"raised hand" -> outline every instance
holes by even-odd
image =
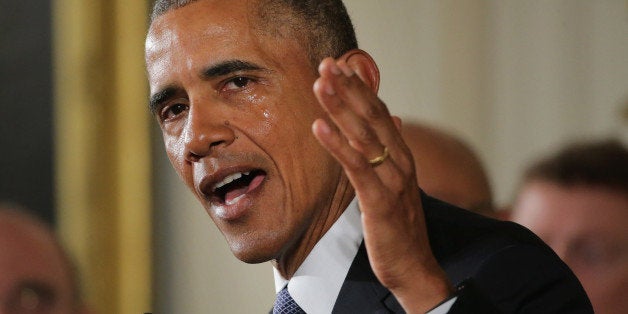
[[[364,239],[372,268],[381,283],[390,289],[407,312],[425,312],[446,298],[452,291],[444,272],[437,263],[430,249],[412,155],[399,134],[400,120],[390,115],[386,106],[376,95],[379,77],[376,66],[368,54],[360,50],[353,50],[336,60],[329,58],[323,60],[319,67],[320,78],[314,83],[314,92],[320,104],[328,114],[328,119],[317,119],[312,126],[315,137],[340,163],[356,192],[362,214]]]

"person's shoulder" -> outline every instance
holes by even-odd
[[[571,271],[547,245],[529,230],[515,223],[487,218],[424,195],[423,204],[432,251],[454,285],[466,282],[473,282],[475,287],[503,312],[514,312],[522,309],[532,313],[549,309],[579,313],[592,313],[591,306],[580,284]]]
[[[515,251],[524,251],[537,256],[543,256],[562,264],[554,252],[536,235],[521,225],[507,221],[502,221],[480,215],[454,206],[424,194],[422,199],[430,243],[433,253],[441,265],[454,281],[463,280],[471,274],[475,274],[479,268],[486,264],[490,259],[504,255],[515,254]]]
[[[435,255],[439,260],[461,254],[464,250],[473,249],[477,257],[479,250],[488,254],[512,245],[526,245],[537,246],[544,250],[551,251],[537,236],[524,227],[512,222],[498,220],[480,215],[460,208],[423,194],[422,200],[430,242]]]

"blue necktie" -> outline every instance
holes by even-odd
[[[273,314],[305,314],[305,311],[299,307],[299,306],[290,295],[288,291],[286,286],[278,293],[273,307]]]

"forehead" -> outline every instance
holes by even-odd
[[[147,38],[146,45],[147,56],[153,54],[158,54],[164,50],[172,50],[196,42],[213,43],[219,38],[240,38],[250,31],[248,1],[214,1],[206,0],[194,2],[181,8],[173,9],[156,18],[151,25]],[[207,42],[210,38],[214,42]]]
[[[597,186],[584,186],[564,187],[556,184],[544,182],[531,182],[524,187],[516,214],[523,221],[539,228],[545,228],[547,232],[563,230],[569,230],[573,232],[621,232],[626,233],[625,227],[628,222],[628,198],[623,193]]]
[[[170,76],[175,75],[198,75],[202,68],[224,61],[237,59],[251,62],[272,70],[280,70],[294,66],[299,67],[302,71],[304,66],[309,67],[308,71],[312,71],[307,55],[295,37],[282,32],[269,31],[267,23],[263,22],[256,10],[258,1],[252,0],[220,1],[208,0],[200,0],[180,8],[171,10],[155,19],[148,32],[146,43],[146,59],[151,89],[161,84],[173,84],[172,80],[183,79]]]
[[[156,18],[151,24],[146,41],[146,50],[147,56],[154,55],[164,52],[193,47],[205,48],[206,52],[216,53],[221,48],[239,47],[262,42],[267,43],[271,46],[288,42],[294,42],[294,36],[289,36],[284,31],[280,32],[270,31],[279,29],[261,17],[258,8],[257,1],[241,0],[223,1],[201,0],[179,8],[171,10]]]
[[[151,25],[151,31],[158,29],[195,29],[204,26],[211,25],[211,27],[205,28],[209,31],[217,31],[216,25],[231,25],[247,23],[249,19],[254,16],[255,9],[252,1],[242,0],[221,1],[209,0],[199,0],[178,8],[173,8],[161,15],[155,18]]]

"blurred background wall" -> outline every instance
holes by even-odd
[[[0,0],[0,79],[2,102],[0,109],[1,175],[14,185],[24,185],[29,193],[40,187],[48,203],[32,203],[35,198],[26,197],[29,207],[56,209],[57,225],[83,273],[87,296],[99,313],[266,313],[274,300],[271,265],[244,265],[231,255],[221,235],[167,163],[159,132],[146,109],[147,92],[143,61],[143,39],[147,25],[148,1],[100,0],[54,0],[49,9],[44,2],[32,0],[16,1]],[[503,0],[344,0],[354,20],[361,47],[373,55],[382,73],[381,96],[393,112],[407,120],[425,121],[448,129],[474,145],[489,170],[498,205],[508,205],[522,168],[536,156],[571,140],[615,136],[628,140],[628,2],[624,0]],[[2,198],[20,194],[3,182],[0,189]],[[45,64],[51,41],[53,54],[50,66]],[[53,78],[53,94],[46,86],[47,78]],[[45,161],[32,161],[26,154],[38,155]],[[47,9],[52,17],[52,26],[46,21]],[[26,173],[32,170],[38,174],[34,180]],[[9,149],[6,143],[17,143],[18,147]],[[18,160],[30,160],[25,168]]]
[[[628,104],[628,2],[620,0],[596,1],[484,1],[398,1],[392,6],[389,1],[347,1],[354,16],[362,46],[373,54],[380,65],[383,78],[381,96],[397,114],[410,119],[427,121],[452,129],[478,148],[490,171],[498,203],[504,204],[509,201],[518,175],[530,158],[570,140],[577,138],[613,135],[625,137],[627,132],[625,112]]]
[[[151,227],[152,223],[150,119],[146,103],[148,95],[143,56],[143,45],[148,19],[148,3],[144,1],[110,0],[54,0],[52,10],[54,81],[55,187],[58,227],[61,237],[77,262],[83,280],[85,297],[96,313],[143,313],[151,311],[152,271]]]

